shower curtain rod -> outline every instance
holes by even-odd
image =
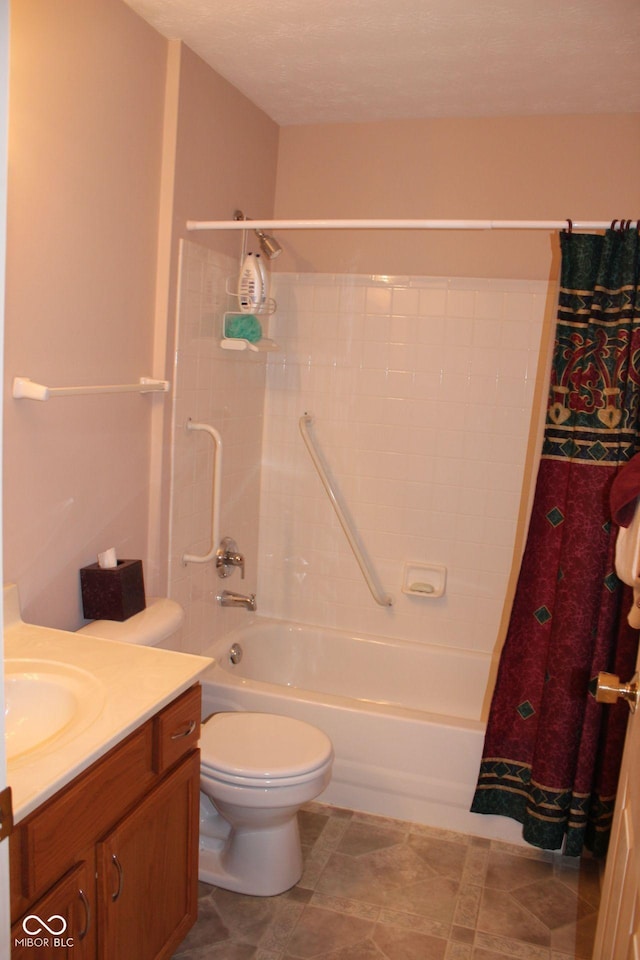
[[[449,219],[357,219],[281,220],[251,220],[251,229],[270,230],[339,229],[392,229],[425,230],[539,230],[552,231],[564,229],[577,230],[598,230],[607,229],[612,226],[612,221],[571,221],[567,219],[543,221],[531,220],[491,220],[481,219],[475,220]],[[186,225],[188,231],[229,230],[247,230],[246,221],[239,220],[201,221],[189,220]]]

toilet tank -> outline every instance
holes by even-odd
[[[103,639],[115,640],[140,645],[155,646],[167,640],[179,630],[183,623],[185,617],[183,608],[175,601],[168,598],[149,598],[145,609],[123,621],[101,620],[92,621],[79,629],[77,632]]]

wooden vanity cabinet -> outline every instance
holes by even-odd
[[[99,945],[98,956],[110,960],[150,960],[166,956],[166,946],[169,942],[175,947],[186,935],[196,918],[196,906],[193,901],[193,885],[188,882],[189,877],[197,879],[197,844],[199,776],[199,753],[180,763],[140,804],[130,815],[124,818],[97,848],[98,903],[101,911],[98,932]],[[196,844],[191,841],[195,829]]]
[[[198,867],[200,686],[189,689],[15,827],[10,839],[12,930],[12,960],[34,957],[34,945],[28,945],[29,930],[37,930],[38,920],[24,920],[31,914],[46,921],[55,915],[65,919],[67,944],[55,943],[46,928],[37,935],[51,942],[37,947],[39,960],[51,957],[84,960],[159,960],[169,958],[197,918],[197,871]],[[61,927],[58,919],[49,925]]]

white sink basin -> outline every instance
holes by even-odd
[[[101,683],[90,673],[74,666],[54,661],[35,659],[6,659],[4,664],[5,676],[5,738],[8,763],[14,763],[32,759],[36,753],[54,748],[75,737],[96,719],[104,705],[104,691]]]

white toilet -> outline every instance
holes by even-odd
[[[309,724],[287,717],[272,714],[241,712],[214,713],[202,726],[200,744],[201,755],[200,840],[199,880],[247,895],[270,896],[281,893],[295,885],[302,873],[302,856],[296,814],[301,805],[317,797],[330,782],[333,757],[332,742],[323,732]],[[167,639],[179,629],[185,615],[176,601],[148,598],[146,609],[124,621],[93,621],[78,631],[102,638],[153,646]]]

